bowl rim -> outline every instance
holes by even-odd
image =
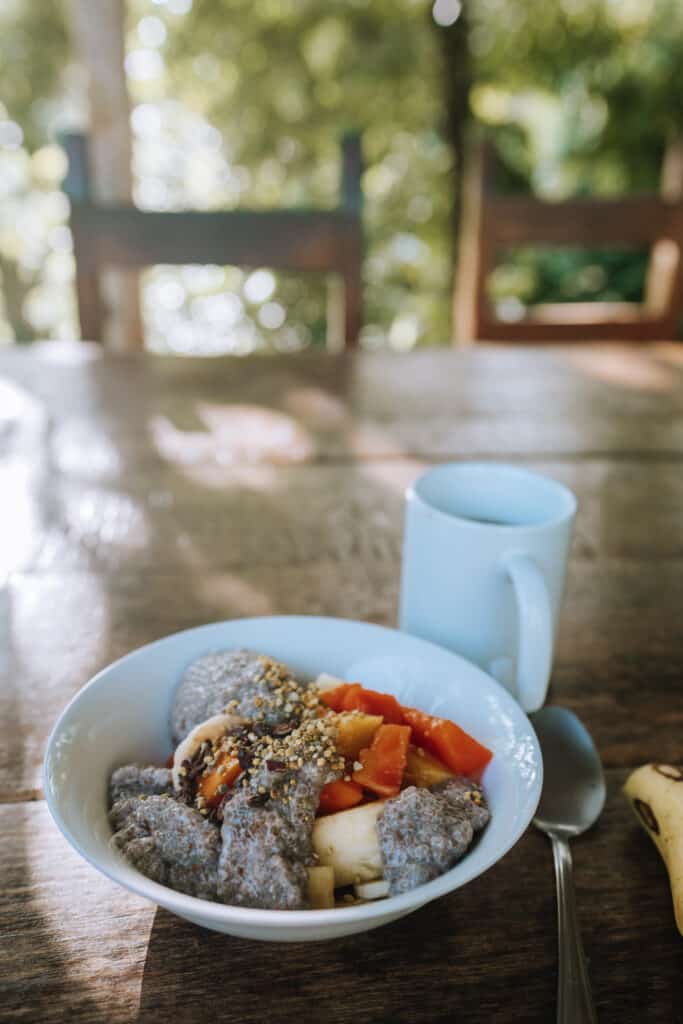
[[[400,916],[461,887],[488,870],[505,856],[527,830],[540,800],[543,780],[543,758],[534,729],[526,714],[504,687],[484,671],[460,655],[434,643],[393,628],[366,621],[327,616],[273,615],[239,617],[207,623],[172,633],[134,649],[102,668],[73,695],[58,717],[48,737],[42,767],[45,800],[53,820],[70,845],[99,872],[126,889],[184,917],[195,920],[199,917],[214,922],[274,927],[314,927]],[[123,860],[132,877],[123,880],[117,872],[108,869],[87,852],[62,820],[58,807],[59,798],[53,788],[48,767],[58,737],[74,708],[86,692],[99,686],[103,678],[140,654],[165,644],[170,639],[211,630],[218,626],[246,622],[266,625],[274,620],[313,625],[320,623],[357,627],[383,634],[398,634],[465,664],[480,675],[526,723],[534,752],[536,773],[527,795],[528,815],[522,814],[518,823],[496,850],[493,858],[469,868],[467,856],[442,875],[405,893],[361,904],[317,910],[277,910],[235,906],[188,895],[149,879]],[[453,885],[450,875],[457,869],[459,873],[457,884]]]

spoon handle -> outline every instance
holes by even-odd
[[[551,835],[557,886],[559,963],[557,1024],[598,1024],[591,992],[586,961],[582,945],[576,907],[571,854],[568,841],[556,835]]]

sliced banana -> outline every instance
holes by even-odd
[[[173,786],[176,791],[180,791],[180,774],[179,770],[184,760],[190,760],[198,748],[205,740],[214,741],[221,738],[228,731],[246,725],[248,720],[240,716],[229,714],[218,714],[195,726],[178,746],[174,754],[172,769]]]
[[[312,843],[320,865],[330,865],[334,869],[335,887],[377,880],[383,875],[383,867],[376,826],[377,819],[386,801],[376,801],[319,818],[315,822],[312,833]]]
[[[343,685],[348,685],[347,681],[326,673],[322,673],[315,679],[314,684],[318,691],[322,692],[335,689]]]
[[[370,901],[383,898],[389,896],[389,882],[383,879],[377,881],[355,884],[354,889],[355,896],[359,899]]]
[[[676,766],[657,764],[646,764],[632,773],[624,784],[624,793],[630,801],[638,819],[656,845],[666,865],[670,881],[675,918],[679,932],[683,935],[683,770]]]
[[[308,895],[312,909],[329,909],[334,907],[334,873],[332,867],[323,865],[307,868],[308,882]]]

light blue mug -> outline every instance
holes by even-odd
[[[513,466],[490,463],[462,462],[438,466],[422,474],[407,491],[400,603],[400,628],[453,650],[479,665],[509,688],[526,711],[538,710],[545,700],[552,664],[553,651],[576,504],[573,492],[552,479]]]

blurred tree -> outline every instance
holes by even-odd
[[[678,0],[560,0],[552,4],[511,3],[500,0],[484,0],[472,6],[472,43],[477,71],[478,94],[473,102],[477,113],[494,125],[523,124],[530,140],[530,151],[522,162],[510,147],[507,158],[528,173],[530,155],[534,165],[531,181],[538,190],[557,194],[582,191],[605,194],[657,188],[665,141],[683,132],[683,4]]]
[[[364,178],[368,248],[366,267],[366,341],[391,331],[397,347],[410,347],[418,340],[442,341],[447,336],[450,238],[446,225],[450,203],[452,155],[439,127],[443,119],[442,61],[437,40],[426,17],[432,7],[424,0],[338,0],[265,0],[255,6],[250,0],[196,0],[183,20],[166,19],[169,92],[220,129],[234,183],[232,203],[251,206],[332,203],[336,197],[339,135],[346,128],[361,129],[367,169]],[[296,320],[312,326],[314,341],[324,338],[323,290],[280,277],[278,293]],[[132,8],[141,13],[144,5],[138,1]]]
[[[133,106],[135,201],[156,208],[280,205],[333,202],[336,188],[338,135],[349,126],[363,130],[367,168],[364,178],[368,240],[365,344],[403,348],[444,341],[448,334],[452,226],[450,220],[467,107],[494,132],[506,170],[507,186],[557,197],[584,192],[607,194],[656,188],[666,139],[683,128],[683,6],[679,0],[469,0],[260,0],[128,0],[126,73]],[[83,119],[82,88],[70,62],[59,5],[13,0],[0,10],[0,251],[0,258],[11,265],[11,309],[15,332],[66,334],[73,329],[73,302],[64,286],[72,273],[64,205],[57,190],[61,163],[48,134],[66,111]],[[219,351],[231,339],[235,351],[295,347],[324,338],[324,292],[316,281],[220,268],[156,269],[147,275],[144,303],[151,345],[176,351]],[[522,252],[507,258],[492,284],[494,296],[528,302],[583,298],[632,298],[641,292],[645,254]]]
[[[55,184],[45,172],[45,159],[36,163],[28,155],[40,150],[46,141],[49,122],[53,112],[51,101],[57,90],[68,47],[62,12],[58,4],[21,3],[14,1],[0,6],[0,291],[4,300],[5,317],[0,313],[0,342],[14,335],[20,340],[30,340],[40,333],[40,325],[33,322],[29,307],[38,267],[46,254],[46,235],[53,225],[56,211],[49,200]],[[22,229],[33,230],[28,244],[22,236]]]
[[[454,253],[460,216],[461,191],[460,182],[465,159],[465,151],[471,115],[469,98],[473,80],[473,69],[469,44],[469,8],[458,0],[437,0],[428,14],[430,24],[437,35],[442,55],[442,88],[444,100],[443,133],[452,150],[454,161],[451,185],[452,207],[452,243]]]
[[[506,168],[508,188],[534,191],[553,199],[578,194],[610,195],[659,189],[665,146],[683,133],[683,9],[680,0],[561,0],[553,4],[511,3],[500,0],[482,0],[472,6],[470,44],[478,76],[471,100],[476,117],[491,127]],[[491,282],[492,297],[505,303],[509,298],[527,303],[595,299],[640,301],[648,255],[644,252],[536,249],[510,254]]]

